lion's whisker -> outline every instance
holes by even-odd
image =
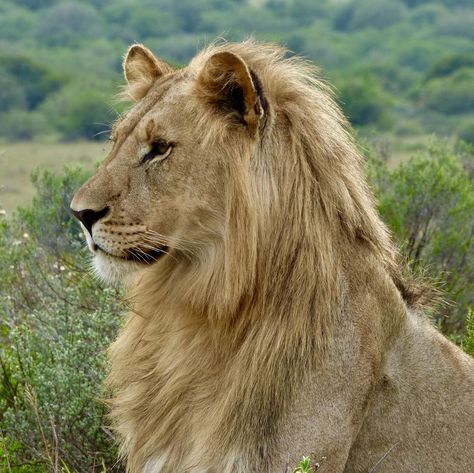
[[[162,245],[158,245],[161,247],[157,247],[143,243],[142,242],[141,246],[148,249],[155,251],[160,251],[160,252],[170,256],[171,257],[176,260],[175,256],[171,253],[170,252],[163,249],[162,250]],[[149,258],[151,258],[156,261],[158,258],[152,256],[148,253],[144,252],[141,248],[136,248],[136,250],[140,251]]]
[[[143,235],[143,238],[149,243],[153,245],[166,246],[180,251],[184,253],[189,254],[193,256],[199,256],[198,252],[194,249],[196,245],[187,245],[173,244],[173,242],[154,237],[151,237],[147,235]],[[152,248],[155,249],[157,248]]]
[[[162,238],[168,241],[173,241],[186,243],[191,244],[195,243],[194,242],[185,238],[176,236],[167,236],[157,232],[151,229],[147,229],[146,233],[157,237]]]

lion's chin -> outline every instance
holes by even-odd
[[[138,271],[143,268],[143,265],[137,262],[114,257],[103,252],[99,251],[94,253],[93,264],[95,274],[101,279],[108,284],[117,285],[125,283]]]

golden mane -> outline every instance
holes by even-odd
[[[377,214],[371,193],[363,177],[362,160],[347,129],[347,123],[333,99],[329,87],[318,78],[317,70],[305,60],[287,56],[287,51],[274,45],[247,41],[239,44],[226,43],[210,46],[193,60],[183,74],[196,75],[209,57],[224,50],[239,55],[259,79],[265,99],[265,121],[260,132],[263,140],[256,152],[242,143],[232,140],[232,127],[227,127],[211,107],[200,119],[204,143],[226,154],[226,212],[222,238],[209,234],[209,241],[201,242],[202,251],[172,259],[157,274],[152,270],[137,279],[128,293],[134,311],[121,336],[111,349],[112,371],[108,383],[120,392],[113,402],[113,417],[123,422],[127,411],[155,409],[155,419],[161,419],[161,425],[152,422],[143,428],[132,444],[126,442],[123,450],[131,459],[131,472],[158,443],[164,447],[171,442],[166,417],[179,424],[184,416],[165,414],[159,401],[172,410],[171,398],[178,399],[191,389],[194,370],[180,354],[175,354],[181,365],[162,352],[159,360],[155,352],[163,333],[180,332],[181,342],[191,344],[208,371],[213,364],[206,352],[225,356],[217,346],[226,346],[226,352],[241,356],[246,369],[234,376],[245,376],[252,389],[260,390],[266,406],[256,406],[259,411],[272,405],[270,413],[283,412],[291,388],[319,352],[334,329],[334,317],[341,311],[344,262],[356,252],[362,252],[378,261],[381,268],[396,276],[395,252],[386,228]],[[135,390],[121,389],[138,377],[149,377],[154,372],[169,372],[172,366],[176,369],[175,379],[170,375],[165,393],[158,394],[145,384]],[[256,358],[266,365],[267,372],[282,379],[264,399],[266,384],[261,382],[262,365],[252,366]],[[145,323],[147,333],[154,333],[155,342],[143,345],[140,354],[129,355],[143,333]],[[253,425],[253,435],[264,433],[270,444],[276,419],[267,419],[267,427]],[[237,402],[244,395],[242,388],[230,387],[227,403]],[[189,308],[180,322],[172,309],[178,300]],[[198,344],[194,338],[204,325],[208,332]],[[221,449],[229,448],[230,439],[221,433]],[[198,82],[191,93],[202,98],[203,91]],[[119,424],[117,429],[126,435],[130,425]],[[257,418],[249,405],[246,419]],[[286,354],[286,368],[281,364],[282,352]]]
[[[95,174],[76,194],[70,207],[83,224],[98,272],[110,280],[125,277],[131,312],[110,352],[111,420],[121,439],[121,451],[130,473],[214,472],[233,473],[279,473],[307,453],[327,457],[321,471],[334,473],[372,471],[383,461],[384,472],[448,470],[463,473],[472,465],[473,362],[419,316],[419,288],[404,281],[388,231],[377,214],[373,198],[363,176],[363,164],[341,112],[314,67],[277,46],[248,42],[215,44],[198,54],[185,69],[174,71],[142,45],[131,46],[125,59],[126,93],[138,103],[114,128],[115,146]]]
[[[224,51],[240,55],[261,82],[269,111],[265,116],[261,145],[257,152],[232,139],[231,132],[212,108],[200,117],[200,127],[204,132],[203,140],[208,146],[223,147],[229,158],[226,178],[228,183],[225,241],[219,258],[209,260],[207,252],[196,259],[192,279],[186,281],[186,294],[193,306],[227,320],[233,311],[242,304],[246,297],[254,298],[256,287],[261,291],[270,280],[273,294],[276,283],[289,290],[292,274],[287,274],[289,268],[295,270],[295,281],[306,294],[298,293],[304,300],[301,307],[307,307],[317,288],[319,313],[331,314],[339,302],[335,300],[341,259],[350,255],[346,248],[363,245],[390,274],[408,303],[413,304],[418,300],[417,287],[409,287],[402,279],[395,249],[385,225],[377,214],[372,194],[364,180],[364,162],[355,145],[346,120],[334,100],[331,90],[319,77],[316,67],[298,57],[287,57],[289,52],[278,46],[249,40],[242,43],[225,43],[212,45],[200,53],[187,68],[189,74],[199,70],[211,55]],[[301,285],[301,274],[307,274],[313,284]],[[282,280],[275,280],[279,268],[285,271]],[[198,84],[194,93],[203,96]]]

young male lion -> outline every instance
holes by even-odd
[[[321,472],[472,472],[474,461],[474,373],[472,360],[432,328],[421,313],[416,289],[404,281],[396,262],[396,252],[378,215],[361,171],[361,160],[346,129],[346,121],[310,65],[297,58],[285,58],[285,51],[275,46],[250,42],[214,45],[201,52],[183,69],[174,70],[141,45],[132,45],[123,61],[128,95],[137,104],[113,126],[113,149],[92,178],[76,194],[70,206],[82,224],[98,273],[108,281],[124,280],[133,309],[110,353],[111,367],[108,383],[113,392],[112,415],[129,472],[283,473],[303,455],[322,461]]]

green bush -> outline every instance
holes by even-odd
[[[410,17],[411,22],[417,27],[422,27],[422,26],[435,24],[443,15],[446,15],[447,11],[442,5],[429,3],[427,4],[418,6],[411,14]]]
[[[358,0],[344,4],[336,15],[334,23],[335,28],[340,30],[347,31],[369,28],[384,29],[404,19],[406,7],[401,3],[388,0],[380,0],[376,1],[370,0]]]
[[[474,12],[469,9],[457,9],[449,15],[443,16],[437,28],[437,33],[446,36],[458,36],[467,39],[474,40],[474,30],[472,26],[474,22]]]
[[[474,145],[474,123],[470,122],[472,123],[467,124],[464,128],[463,127],[459,134],[460,139],[471,145]]]
[[[16,0],[16,4],[17,3],[33,10],[39,9],[50,6],[51,5],[57,2],[57,0]]]
[[[53,72],[46,66],[21,55],[2,54],[0,57],[0,76],[9,77],[16,82],[16,87],[21,89],[28,109],[33,110],[51,93],[57,91],[65,80],[59,73]],[[4,99],[0,94],[0,111],[2,108],[2,102]],[[8,89],[12,89],[12,84],[10,84]]]
[[[0,304],[0,421],[2,428],[2,442],[0,450],[0,464],[16,473],[59,471],[83,472],[88,471],[120,471],[111,433],[108,431],[101,389],[105,366],[105,350],[115,336],[123,309],[117,292],[103,287],[88,274],[88,256],[83,244],[80,228],[67,211],[74,190],[86,178],[83,172],[75,170],[58,177],[46,173],[33,176],[38,193],[29,209],[20,209],[14,217],[2,222],[0,229],[0,293],[8,295]]]
[[[0,136],[10,140],[16,140],[21,141],[30,140],[51,130],[46,120],[46,117],[35,111],[29,111],[18,109],[14,109],[0,115],[0,120],[2,124],[0,131]]]
[[[338,83],[338,89],[340,93],[340,101],[343,109],[353,126],[364,126],[369,125],[376,126],[383,129],[391,126],[392,122],[392,118],[390,113],[391,105],[390,97],[384,92],[376,78],[369,75],[356,76]]]
[[[37,110],[49,121],[54,120],[53,133],[60,139],[90,138],[104,129],[95,122],[109,123],[110,119],[104,111],[108,102],[123,81],[121,62],[124,51],[133,42],[142,42],[171,64],[184,64],[216,36],[238,41],[250,36],[283,44],[322,67],[324,76],[341,81],[350,99],[346,100],[356,126],[375,126],[379,128],[412,129],[412,123],[422,134],[433,132],[448,134],[458,134],[466,124],[451,124],[444,130],[442,118],[469,113],[472,78],[467,77],[457,84],[451,76],[458,70],[472,66],[472,0],[268,0],[264,1],[234,0],[175,1],[171,0],[89,0],[82,2],[67,0],[9,0],[0,3],[0,111]],[[366,91],[358,74],[361,70],[377,78],[378,85]],[[36,135],[26,130],[6,137],[11,140]],[[386,113],[373,103],[380,100],[380,90],[385,98]],[[71,97],[71,89],[79,90],[83,106]],[[427,85],[427,93],[414,93]],[[12,63],[18,71],[12,72]],[[444,78],[440,83],[431,81]],[[0,134],[6,136],[5,128]]]
[[[136,8],[136,2],[133,0],[121,0],[109,3],[104,9],[104,13],[108,21],[112,23],[118,23],[122,29],[128,29],[136,41],[149,37],[164,37],[171,34],[176,31],[177,25],[176,18],[166,11],[157,7],[151,3],[145,2],[144,8]]]
[[[65,46],[74,47],[79,45],[85,40],[101,37],[104,26],[101,21],[101,18],[94,7],[81,2],[65,1],[53,6],[44,13],[40,18],[37,34],[37,40],[48,47]]]
[[[96,84],[82,85],[72,84],[64,87],[61,91],[54,95],[49,97],[41,107],[41,112],[46,116],[50,117],[52,126],[61,133],[62,137],[67,140],[72,140],[82,138],[100,140],[105,138],[101,134],[110,127],[110,123],[114,120],[115,116],[110,107],[110,97],[114,94],[109,91],[105,92],[102,84],[99,88]]]
[[[456,53],[445,57],[438,61],[431,67],[426,76],[426,80],[429,80],[440,77],[448,76],[460,69],[465,68],[474,68],[474,53]]]
[[[465,351],[472,356],[474,356],[474,309],[470,309],[467,316],[466,321],[466,326],[467,334],[462,343],[462,346]]]
[[[0,74],[0,112],[4,112],[14,108],[22,110],[26,107],[26,100],[25,93],[23,88],[14,77],[7,73]]]
[[[448,115],[473,112],[474,108],[474,68],[463,68],[458,70],[449,76],[436,78],[429,81],[421,90],[421,101],[424,107],[433,111]]]
[[[474,254],[472,250],[472,237],[474,206],[474,189],[471,176],[463,166],[464,161],[471,162],[474,157],[474,148],[462,145],[456,148],[446,142],[435,142],[426,150],[391,171],[382,160],[373,157],[370,161],[370,177],[378,198],[379,210],[400,244],[403,253],[414,271],[424,268],[432,277],[440,282],[446,298],[455,303],[443,305],[434,316],[436,321],[445,333],[464,330],[466,315],[469,307],[474,306]]]

